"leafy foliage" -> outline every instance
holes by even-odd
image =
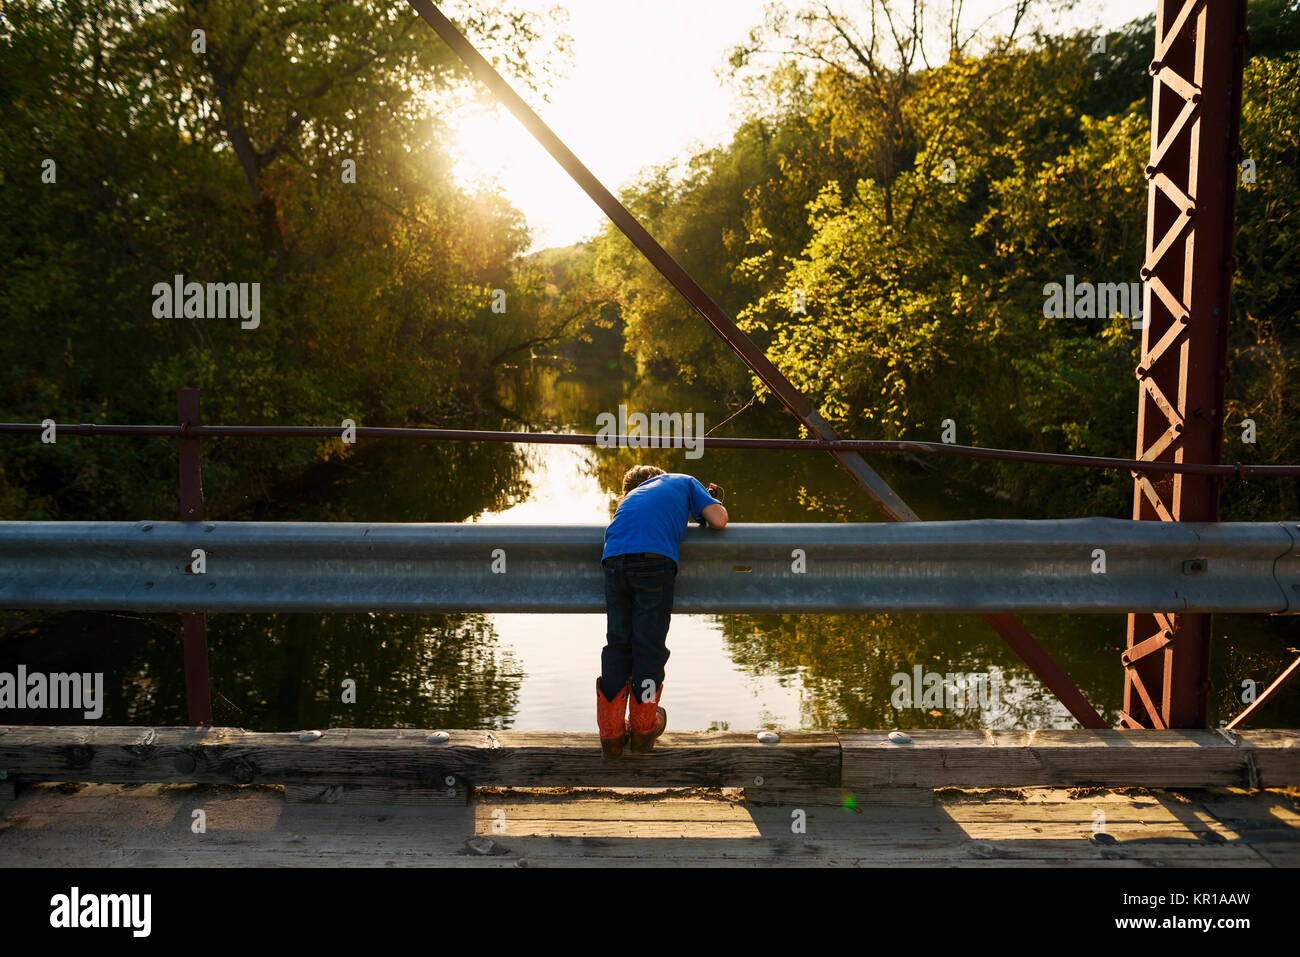
[[[768,18],[731,57],[732,77],[756,105],[728,145],[693,156],[681,174],[655,169],[626,194],[628,203],[836,428],[853,437],[937,440],[950,419],[962,444],[1130,457],[1133,453],[1140,335],[1128,315],[1052,319],[1043,305],[1052,282],[1138,283],[1145,237],[1152,17],[1110,35],[1103,51],[1092,36],[1037,34],[986,38],[983,47],[950,23],[950,55],[937,67],[926,61],[925,17],[906,17],[907,5],[864,0],[857,19],[824,4],[771,8]],[[1268,54],[1250,59],[1244,92],[1243,145],[1258,167],[1258,181],[1241,189],[1229,417],[1254,417],[1265,439],[1225,449],[1225,461],[1295,462],[1297,320],[1294,219],[1300,70],[1292,42],[1299,19],[1293,4],[1263,3],[1250,5],[1250,24]],[[643,373],[661,369],[717,389],[736,389],[737,364],[620,236],[607,229],[591,246]],[[1130,514],[1132,481],[1127,474],[1078,470],[1043,472],[1018,465],[951,460],[943,466],[956,482],[975,482],[1034,509],[1060,514]],[[1268,489],[1237,486],[1225,494],[1225,517],[1271,517],[1296,508],[1295,482],[1270,482]]]
[[[0,147],[6,209],[0,227],[5,293],[0,306],[0,416],[16,421],[174,422],[176,388],[199,387],[206,422],[382,425],[472,417],[495,387],[496,370],[521,343],[553,338],[563,330],[539,267],[524,255],[530,240],[521,215],[495,194],[468,194],[452,179],[442,114],[467,88],[448,48],[402,4],[331,0],[159,2],[17,0],[0,17]],[[34,441],[7,440],[0,475],[0,504],[8,517],[122,517],[171,511],[175,447],[166,442],[65,440],[47,448]],[[340,452],[340,442],[221,443],[205,459],[205,492],[216,512],[257,495],[275,477]],[[261,326],[245,331],[232,319],[155,319],[152,287],[177,275],[189,281],[261,283]],[[461,25],[526,82],[546,73],[546,60],[532,52],[539,36],[537,21],[484,8]],[[506,292],[506,313],[492,311],[493,289]],[[45,159],[55,162],[56,181],[42,182]]]

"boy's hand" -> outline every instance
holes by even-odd
[[[701,510],[698,526],[719,529],[726,525],[728,517],[725,509],[720,505],[708,505]],[[719,503],[725,499],[725,489],[714,483],[709,483],[706,487],[706,491]],[[709,520],[708,513],[713,513],[713,521]]]

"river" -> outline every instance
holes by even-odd
[[[342,727],[498,728],[555,731],[594,731],[593,690],[605,624],[600,615],[209,615],[210,663],[215,724],[259,730]],[[784,728],[1074,728],[1067,712],[977,615],[675,615],[663,698],[671,728],[681,730]],[[673,450],[610,450],[568,446],[373,443],[308,471],[255,505],[207,516],[211,520],[423,521],[499,523],[607,523],[623,470],[636,460],[723,484],[733,522],[878,521],[879,514],[825,453],[715,450],[694,461]],[[108,689],[101,724],[186,724],[179,616],[63,613],[28,618],[0,639],[0,670],[103,672]],[[503,389],[503,404],[535,429],[595,431],[595,415],[624,403],[632,410],[704,411],[707,429],[719,425],[734,409],[678,383],[629,384],[612,371],[565,372],[545,361],[518,369]],[[1123,615],[1027,616],[1027,627],[1112,724],[1122,703]],[[1217,616],[1211,722],[1218,725],[1240,710],[1246,680],[1263,689],[1300,651],[1287,620],[1259,616]],[[928,469],[897,458],[873,462],[924,518],[1038,517],[983,491],[949,482],[941,462]],[[754,405],[718,432],[722,435],[792,434],[783,415]],[[918,674],[938,674],[952,690],[929,702],[900,699],[901,674],[909,688]],[[1290,693],[1268,707],[1260,726],[1293,727],[1300,718],[1300,694]],[[0,720],[83,724],[78,712],[8,712]],[[518,420],[487,416],[476,427],[519,428]],[[1044,469],[1046,481],[1062,470]]]

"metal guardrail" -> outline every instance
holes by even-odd
[[[1000,520],[864,524],[738,524],[719,532],[690,528],[682,547],[674,610],[684,613],[783,612],[1049,612],[1088,613],[1169,612],[1300,613],[1300,525],[1293,523],[1162,523],[1090,518],[1046,521]],[[0,522],[0,607],[168,612],[604,612],[600,564],[604,526],[186,522]],[[203,573],[196,574],[195,549],[202,549]]]

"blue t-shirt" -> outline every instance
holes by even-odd
[[[699,518],[701,509],[711,504],[719,504],[696,478],[685,474],[667,473],[648,480],[631,491],[620,503],[612,520],[605,533],[602,559],[630,553],[650,552],[667,556],[677,563],[680,544],[689,522]]]

